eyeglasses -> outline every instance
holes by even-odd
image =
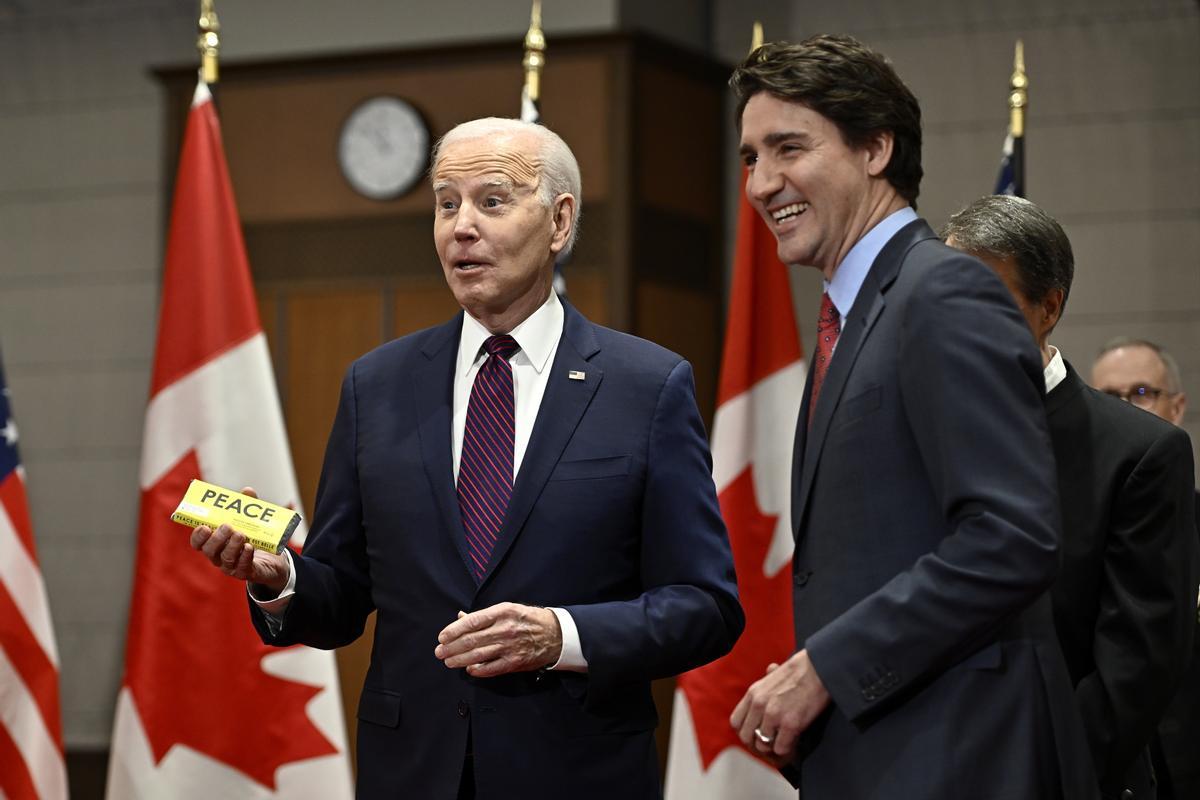
[[[1164,389],[1145,385],[1136,385],[1125,391],[1120,391],[1113,389],[1103,389],[1104,393],[1144,409],[1150,409],[1159,397],[1165,395],[1169,397],[1175,394]]]

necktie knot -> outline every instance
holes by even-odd
[[[484,343],[484,348],[489,355],[496,356],[508,360],[516,351],[520,349],[518,344],[514,338],[510,335],[496,335],[488,338]]]

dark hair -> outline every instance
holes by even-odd
[[[860,149],[881,132],[893,134],[893,152],[883,174],[902,197],[915,207],[923,171],[921,164],[921,119],[919,103],[883,55],[845,35],[817,35],[796,44],[781,42],[768,43],[754,50],[733,72],[729,82],[737,100],[736,118],[739,129],[746,104],[754,95],[765,92],[779,99],[801,104],[824,116],[836,125],[847,145]]]
[[[1034,203],[1023,198],[1005,195],[994,195],[979,198],[951,217],[941,231],[942,239],[953,239],[955,247],[977,256],[1011,259],[1015,262],[1021,295],[1029,302],[1038,302],[1052,289],[1062,289],[1064,309],[1073,279],[1074,261],[1070,242],[1059,223]]]

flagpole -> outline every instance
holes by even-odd
[[[1025,70],[1022,41],[1018,39],[1015,46],[1014,69],[1012,74],[1008,101],[1010,110],[1010,133],[1012,140],[1013,195],[1020,197],[1026,197],[1024,153],[1025,116],[1028,105],[1028,80]]]
[[[204,82],[211,85],[216,83],[219,78],[219,71],[218,67],[220,42],[219,37],[220,25],[214,7],[213,0],[200,0],[200,16],[198,20],[198,36],[196,46],[201,55],[201,75]]]
[[[541,0],[533,0],[531,11],[530,25],[524,40],[525,51],[523,65],[525,72],[524,97],[536,107],[540,100],[540,76],[545,63],[545,54],[546,42],[541,26]]]
[[[753,23],[752,34],[752,41],[749,52],[752,53],[763,45],[764,41],[764,36],[762,23],[757,20]]]

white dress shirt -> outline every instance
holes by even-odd
[[[548,381],[549,372],[563,331],[564,309],[555,292],[551,291],[546,301],[532,314],[510,332],[520,348],[509,360],[513,372],[515,409],[514,452],[514,485],[520,468]],[[458,479],[467,411],[475,377],[487,356],[482,344],[493,334],[468,314],[464,314],[454,376],[452,434],[452,460],[454,479]],[[562,649],[559,659],[550,669],[586,672],[587,662],[583,655],[577,627],[569,613],[563,608],[549,608],[559,620],[562,636]],[[289,577],[284,589],[275,599],[263,600],[250,596],[271,617],[280,618],[295,590],[295,574],[290,553],[285,547],[284,554],[288,561]]]
[[[1049,350],[1053,353],[1050,360],[1044,368],[1044,373],[1045,393],[1048,394],[1067,377],[1067,371],[1065,362],[1060,352],[1054,346],[1048,345]]]

